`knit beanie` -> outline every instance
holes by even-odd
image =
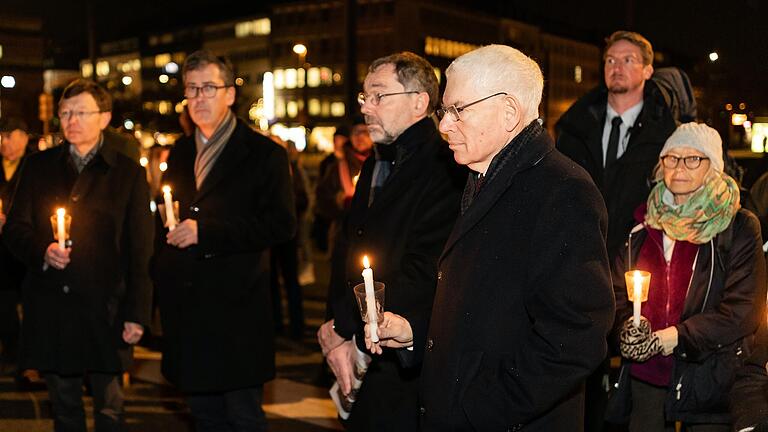
[[[710,166],[718,172],[723,172],[724,167],[722,141],[720,136],[716,130],[703,123],[696,123],[693,122],[680,125],[669,137],[660,153],[661,158],[676,148],[688,147],[699,151],[705,155],[710,161]]]

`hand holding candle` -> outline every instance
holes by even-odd
[[[164,207],[166,219],[166,224],[171,232],[174,229],[177,223],[174,212],[174,206],[170,186],[164,185],[162,188],[164,200]]]
[[[373,343],[377,343],[379,340],[377,330],[377,319],[376,304],[374,292],[374,282],[372,270],[367,256],[364,256],[363,260],[364,268],[362,275],[364,280],[368,322],[371,333],[370,338]]]
[[[627,290],[629,300],[633,302],[633,322],[634,326],[639,328],[641,312],[641,305],[643,301],[647,301],[651,275],[648,271],[633,270],[625,272],[625,279]]]

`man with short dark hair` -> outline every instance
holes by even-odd
[[[117,151],[102,132],[111,119],[111,96],[94,81],[80,79],[72,82],[64,89],[58,106],[65,142],[61,145],[29,157],[24,166],[3,237],[10,250],[25,264],[27,270],[23,286],[23,307],[21,368],[39,370],[45,377],[52,404],[56,431],[86,431],[82,395],[83,378],[88,379],[94,396],[94,417],[97,431],[120,431],[124,428],[122,391],[119,378],[130,360],[130,345],[137,343],[150,319],[151,283],[148,272],[153,232],[146,175],[142,167]],[[69,237],[63,247],[54,239],[51,218],[62,207],[71,218]]]
[[[275,377],[274,333],[269,292],[269,247],[294,237],[297,226],[287,153],[282,147],[251,129],[246,123],[237,119],[231,108],[235,100],[234,72],[229,62],[207,51],[197,51],[187,56],[182,69],[184,92],[195,129],[193,136],[181,138],[170,152],[161,184],[170,186],[173,199],[179,202],[179,223],[172,229],[163,228],[160,218],[152,273],[158,289],[163,332],[163,375],[184,392],[198,431],[220,431],[231,430],[266,431],[268,422],[262,408],[263,384]]]
[[[408,51],[376,59],[370,66],[358,99],[370,137],[374,143],[374,156],[367,159],[363,164],[347,215],[333,250],[331,279],[328,303],[328,321],[320,327],[318,336],[323,352],[345,396],[352,391],[354,358],[363,346],[363,324],[352,288],[362,281],[363,255],[368,256],[374,269],[375,279],[386,284],[385,309],[413,320],[429,319],[437,276],[437,259],[459,210],[460,195],[467,172],[456,166],[431,117],[438,102],[438,84],[432,66],[424,59]],[[374,359],[363,379],[345,426],[352,431],[410,431],[418,429],[418,407],[417,394],[419,370],[408,361],[410,354],[404,347]]]

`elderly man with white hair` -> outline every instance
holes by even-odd
[[[544,81],[538,64],[519,51],[507,46],[491,44],[457,58],[446,71],[447,85],[439,115],[441,132],[446,135],[457,162],[471,169],[462,201],[462,213],[456,223],[440,258],[435,300],[429,322],[408,321],[388,312],[379,326],[380,343],[366,343],[375,354],[385,347],[410,346],[426,326],[425,346],[414,346],[413,361],[422,361],[420,422],[424,431],[465,430],[583,431],[583,386],[585,378],[598,366],[606,354],[606,338],[614,316],[614,301],[605,244],[607,214],[598,190],[584,170],[558,152],[537,116]]]

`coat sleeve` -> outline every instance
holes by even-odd
[[[768,328],[763,324],[757,334],[756,344],[757,348],[741,368],[737,370],[736,380],[730,394],[731,413],[733,418],[736,431],[764,422],[768,423],[768,377],[766,369],[768,365]]]
[[[255,203],[250,214],[219,214],[198,218],[198,247],[200,255],[262,251],[276,244],[290,240],[295,234],[297,224],[294,201],[294,195],[287,155],[284,149],[274,144],[268,143],[272,148],[265,156],[265,160],[256,168],[253,175],[259,175],[263,179],[260,190],[253,191],[254,195],[250,199]]]
[[[407,241],[400,266],[401,272],[390,282],[402,288],[392,292],[407,293],[407,298],[400,302],[396,302],[390,310],[404,317],[409,323],[413,332],[413,350],[401,349],[397,350],[402,367],[413,367],[419,365],[422,361],[437,282],[437,262],[449,235],[459,214],[463,188],[467,175],[464,169],[454,169],[455,164],[451,161],[442,161],[438,174],[434,175],[416,211],[418,219],[407,234]]]
[[[716,306],[705,311],[691,316],[677,325],[679,346],[674,350],[676,355],[683,356],[689,361],[700,361],[721,347],[755,332],[760,322],[765,319],[766,279],[765,258],[761,247],[762,243],[759,223],[756,217],[745,211],[736,214],[737,222],[740,215],[746,216],[741,224],[734,223],[732,244],[727,257],[728,262],[726,266],[727,272],[720,300]]]
[[[40,235],[43,233],[50,234],[48,226],[41,229],[35,225],[33,210],[34,197],[38,196],[35,186],[36,166],[40,165],[35,163],[33,158],[25,163],[25,170],[21,173],[15,198],[7,217],[7,221],[3,231],[2,238],[11,252],[30,269],[41,269],[44,262],[44,257],[47,247],[52,241],[50,235]]]
[[[491,430],[502,425],[493,423],[494,419],[506,419],[507,424],[526,424],[539,417],[576,392],[590,373],[604,360],[606,353],[606,337],[611,327],[614,315],[614,299],[605,244],[607,217],[604,205],[595,186],[587,180],[564,177],[553,181],[554,189],[542,191],[540,209],[529,244],[515,246],[530,248],[529,275],[526,281],[525,307],[530,325],[523,327],[514,342],[500,340],[499,343],[515,343],[498,361],[483,358],[478,373],[468,386],[461,403],[469,420],[477,430]]]
[[[146,327],[150,324],[151,318],[152,290],[152,284],[149,274],[149,265],[153,249],[154,224],[149,207],[150,196],[148,184],[144,176],[144,169],[135,171],[123,229],[123,245],[124,261],[126,265],[126,294],[123,308],[125,321],[138,323]]]

